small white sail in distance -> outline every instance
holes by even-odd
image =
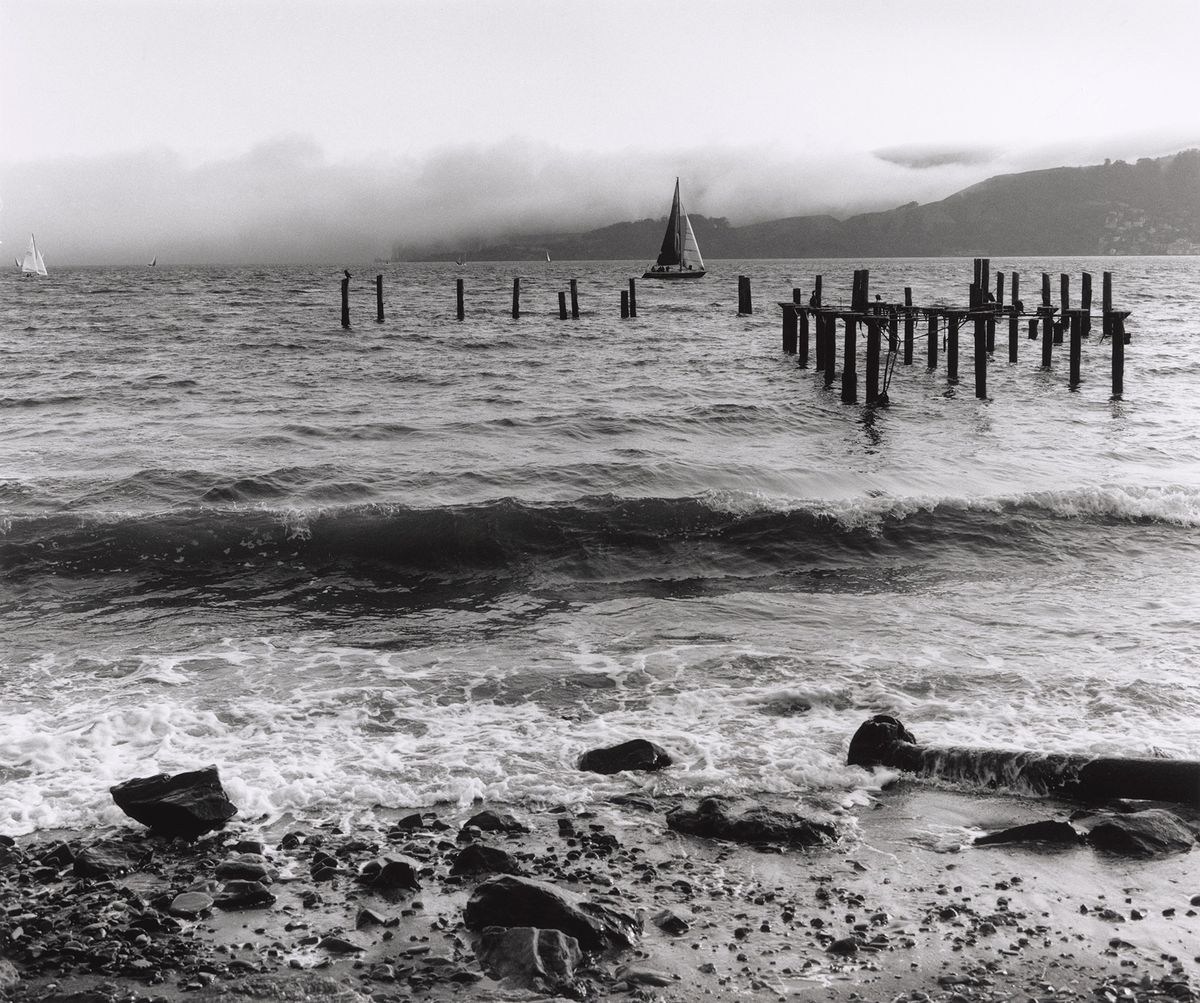
[[[24,274],[33,274],[45,276],[47,272],[42,255],[36,244],[35,236],[31,234],[30,241],[24,257],[20,264],[21,270]]]

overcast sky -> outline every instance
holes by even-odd
[[[688,210],[742,221],[817,211],[844,212],[936,198],[1002,171],[1153,155],[1200,143],[1200,1],[1013,0],[1001,5],[937,0],[763,0],[470,0],[0,0],[0,237],[9,249],[35,230],[49,258],[77,261],[156,255],[173,260],[329,260],[383,254],[398,240],[463,239],[511,227],[582,229],[616,220],[665,214],[675,174],[682,176]]]

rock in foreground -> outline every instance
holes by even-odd
[[[610,908],[582,900],[574,895],[542,881],[517,876],[505,875],[486,880],[475,889],[466,906],[464,916],[468,929],[479,931],[491,927],[533,927],[542,930],[557,930],[575,939],[584,951],[593,952],[627,948],[633,945],[641,929],[641,921]]]
[[[132,779],[110,788],[114,801],[127,815],[161,835],[193,840],[207,832],[223,828],[228,820],[236,814],[237,808],[228,799],[219,779],[217,767],[213,765],[199,770],[172,775],[162,774],[153,777]]]
[[[548,930],[529,927],[489,927],[483,930],[476,952],[481,966],[498,979],[505,979],[522,988],[553,992],[568,986],[583,956],[578,940],[558,930]]]
[[[1190,850],[1195,842],[1194,834],[1175,814],[1163,809],[1148,809],[1139,812],[1107,816],[1091,828],[1087,840],[1096,848],[1129,856],[1145,857]]]
[[[1038,842],[1065,845],[1079,845],[1085,840],[1080,832],[1067,822],[1056,820],[1045,820],[1012,827],[986,834],[974,840],[974,845],[979,846],[1024,842]]]
[[[701,800],[695,809],[680,808],[668,814],[667,823],[670,828],[681,833],[742,843],[778,843],[794,846],[810,846],[832,843],[839,837],[838,829],[830,823],[811,820],[792,813],[763,808],[753,808],[737,816],[728,813],[719,798],[709,797]]]

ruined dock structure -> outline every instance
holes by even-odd
[[[1052,302],[1050,273],[1041,274],[1041,303],[1029,312],[1020,298],[1020,273],[1012,272],[1006,303],[1005,273],[996,273],[993,293],[989,258],[976,258],[967,306],[914,305],[911,288],[905,287],[903,302],[884,302],[878,295],[872,302],[869,292],[869,269],[855,270],[849,306],[824,306],[821,275],[816,276],[814,291],[805,303],[801,289],[793,289],[793,301],[778,303],[783,312],[782,347],[785,353],[797,356],[800,368],[809,368],[810,329],[813,337],[815,369],[824,375],[824,386],[831,389],[838,379],[838,324],[842,330],[840,385],[842,402],[859,402],[858,330],[865,330],[865,404],[878,406],[888,404],[888,387],[897,365],[913,366],[918,322],[923,326],[926,364],[929,371],[939,368],[939,347],[944,347],[947,382],[959,381],[960,331],[969,324],[973,339],[973,371],[976,397],[986,400],[988,364],[995,358],[997,329],[1007,323],[1007,362],[1017,364],[1023,322],[1027,324],[1027,340],[1040,340],[1042,368],[1052,368],[1056,345],[1068,344],[1069,386],[1076,389],[1081,381],[1082,341],[1092,333],[1092,274],[1082,272],[1080,304],[1071,307],[1069,274],[1060,274],[1058,306]],[[1123,395],[1124,349],[1129,340],[1124,323],[1131,313],[1113,309],[1111,272],[1103,272],[1100,340],[1110,340],[1112,396],[1119,399]]]

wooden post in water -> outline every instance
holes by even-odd
[[[798,305],[803,305],[803,292],[801,288],[797,287],[792,287],[792,302]]]
[[[1068,313],[1070,308],[1069,299],[1069,274],[1060,273],[1060,309],[1059,314],[1060,322],[1055,328],[1055,343],[1062,343],[1064,329],[1068,322]]]
[[[904,342],[903,361],[905,365],[911,365],[913,360],[914,338],[914,328],[915,324],[913,312],[910,309],[906,310],[904,322]]]
[[[1112,311],[1112,272],[1102,272],[1102,336],[1111,336],[1110,315]]]
[[[464,281],[461,277],[456,280],[456,311],[458,320],[463,321],[465,316],[464,299]]]
[[[821,299],[822,293],[822,275],[816,275],[815,278],[813,300],[813,306],[819,309],[822,305]]]
[[[869,406],[878,402],[879,394],[880,362],[883,318],[872,317],[866,321],[867,329],[866,377],[865,378],[866,402]]]
[[[748,315],[753,313],[752,304],[750,280],[748,276],[739,276],[738,295],[738,311],[739,315]]]
[[[985,319],[986,337],[986,349],[989,354],[993,354],[995,350],[996,317],[994,313],[989,313]]]
[[[569,282],[571,305],[571,318],[577,320],[579,317],[579,306],[577,284],[577,280],[573,277]]]
[[[629,299],[630,317],[635,319],[637,315],[636,296],[636,279],[631,277],[629,280]]]
[[[513,280],[512,303],[512,316],[514,320],[519,319],[520,313],[520,278],[515,276]]]
[[[947,350],[946,354],[947,376],[947,383],[954,384],[958,382],[959,334],[960,315],[956,312],[952,311],[947,314]]]
[[[753,314],[751,283],[749,276],[745,277],[746,304],[746,308],[745,312],[748,314]]]
[[[929,310],[928,315],[927,360],[927,368],[931,371],[937,369],[938,336],[937,310]]]
[[[1003,272],[996,272],[996,289],[995,306],[998,312],[1003,309],[1004,299],[1005,276]]]
[[[843,403],[857,403],[856,336],[857,320],[853,314],[847,314],[842,316],[845,328],[844,341],[844,351],[841,399]]]
[[[814,363],[817,371],[824,372],[825,368],[825,324],[823,312],[818,310],[813,312],[815,337],[815,358]]]
[[[1042,365],[1043,369],[1050,369],[1052,362],[1052,349],[1054,340],[1051,331],[1054,322],[1053,318],[1054,308],[1049,306],[1043,306],[1038,309],[1041,320],[1042,332]]]
[[[798,313],[799,321],[799,333],[798,346],[799,350],[798,367],[803,368],[808,368],[809,344],[809,334],[808,311],[801,306],[797,306],[794,312]]]
[[[341,279],[341,326],[345,329],[350,329],[349,300],[349,296],[348,292],[349,284],[349,277]]]
[[[836,372],[836,323],[837,315],[830,311],[826,314],[825,375],[825,387],[830,388],[835,380]]]
[[[994,315],[987,316],[976,316],[974,324],[974,357],[975,397],[982,400],[987,398],[987,362],[988,358],[987,341],[990,320],[990,329],[993,333],[994,339]]]
[[[1119,399],[1123,394],[1123,373],[1125,338],[1123,313],[1108,313],[1108,321],[1112,346],[1111,374],[1112,382],[1112,398]]]
[[[794,307],[787,305],[782,305],[782,351],[786,354],[795,354],[797,350],[797,312]]]
[[[979,308],[981,297],[982,281],[982,270],[983,258],[975,258],[973,261],[973,277],[969,292],[969,309],[973,311]]]
[[[1015,364],[1018,360],[1019,316],[1014,307],[1009,315],[1008,352],[1009,364]]]
[[[1019,296],[1019,291],[1020,277],[1019,273],[1014,271],[1012,274],[1011,291],[1011,304],[1013,311],[1018,313],[1022,312]]]
[[[888,315],[889,321],[889,352],[893,354],[897,353],[899,349],[898,328],[898,314],[895,306],[891,307]]]
[[[1072,310],[1070,314],[1069,322],[1070,326],[1069,335],[1070,339],[1069,352],[1069,387],[1074,390],[1080,382],[1081,345],[1083,318],[1083,310]]]
[[[560,320],[566,320],[567,318],[566,292],[561,290],[558,292],[559,314]]]
[[[1092,292],[1092,277],[1090,273],[1083,272],[1081,278],[1081,307],[1083,311],[1082,330],[1082,337],[1090,337]]]
[[[620,313],[621,319],[629,319],[629,294],[627,289],[622,289],[620,296]]]
[[[1042,293],[1041,297],[1042,301],[1041,305],[1048,308],[1051,304],[1051,294],[1050,277],[1049,273],[1042,273]]]
[[[377,274],[376,282],[377,323],[384,323],[383,285],[383,278],[382,274]]]
[[[979,288],[980,302],[980,306],[986,306],[988,293],[990,289],[990,259],[986,258],[981,259]]]

